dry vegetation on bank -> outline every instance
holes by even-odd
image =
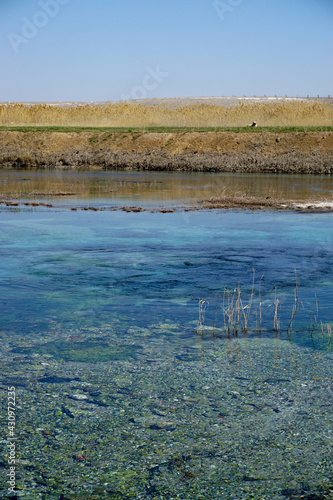
[[[243,128],[236,132],[229,131],[219,132],[190,131],[166,132],[142,131],[88,130],[62,132],[45,130],[41,127],[34,131],[25,126],[26,131],[12,130],[0,130],[0,164],[2,168],[50,168],[83,169],[87,168],[110,169],[161,170],[228,172],[320,174],[333,174],[333,131],[292,132],[288,131],[265,131],[261,129]],[[257,129],[256,133],[248,132]]]
[[[105,106],[89,105],[89,104],[64,107],[45,104],[31,105],[12,103],[0,105],[0,126],[37,126],[116,127],[240,127],[245,126],[255,120],[260,127],[317,126],[333,126],[333,108],[330,104],[317,101],[295,101],[291,102],[253,103],[241,103],[235,106],[227,107],[214,104],[197,104],[173,108],[163,105],[146,106],[136,103],[111,103]]]

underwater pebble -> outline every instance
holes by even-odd
[[[69,396],[71,399],[80,400],[85,400],[89,398],[85,395],[81,394],[73,394]]]

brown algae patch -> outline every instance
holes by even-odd
[[[264,198],[246,195],[227,195],[203,200],[199,203],[194,202],[190,205],[186,206],[179,206],[159,207],[158,205],[153,208],[135,205],[117,205],[89,206],[66,206],[54,207],[52,203],[33,202],[29,202],[13,199],[0,200],[0,207],[13,208],[20,210],[25,208],[30,209],[35,209],[39,207],[69,209],[73,211],[77,210],[98,212],[101,211],[121,211],[129,213],[139,213],[143,212],[158,213],[167,213],[195,211],[202,210],[234,209],[251,210],[287,210],[305,213],[328,213],[333,211],[333,202],[329,201],[325,202],[320,201],[298,202],[291,200],[277,199],[269,197]]]

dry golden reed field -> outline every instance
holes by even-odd
[[[260,126],[266,127],[315,126],[333,126],[333,108],[328,102],[302,101],[262,103],[241,103],[235,106],[227,107],[215,104],[196,104],[172,108],[162,104],[158,104],[151,106],[134,103],[111,103],[103,106],[95,105],[74,105],[66,107],[62,107],[45,104],[31,105],[15,103],[0,104],[0,126],[58,126],[91,127],[239,127],[246,126],[254,121]]]

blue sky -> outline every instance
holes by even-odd
[[[0,101],[96,101],[146,97],[287,95],[292,96],[322,96],[333,95],[333,0],[170,0],[163,2],[148,0],[126,0],[122,2],[113,0],[0,0],[0,56],[1,60]]]

